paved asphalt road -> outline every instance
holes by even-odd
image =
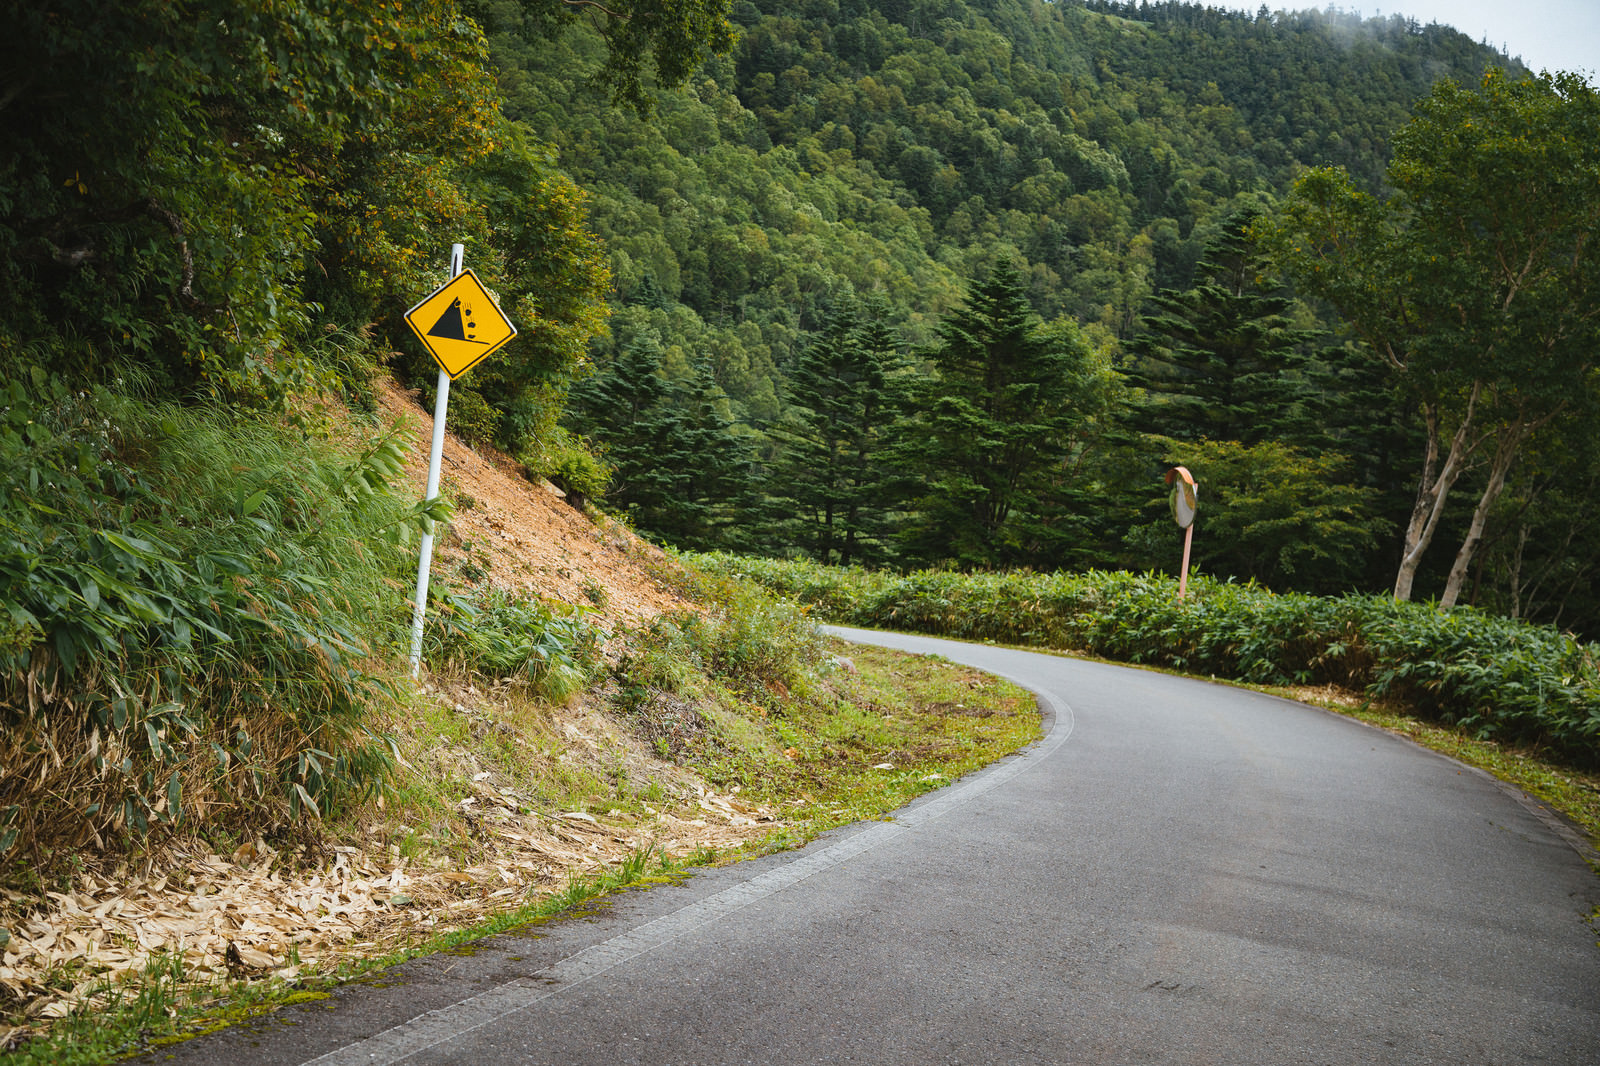
[[[888,822],[849,826],[794,852],[702,872],[681,884],[622,894],[585,917],[495,939],[472,953],[419,959],[384,980],[167,1050],[148,1061],[188,1063],[673,1064],[1412,1064],[1600,1063],[1600,949],[1586,919],[1600,899],[1600,882],[1553,819],[1484,775],[1352,721],[1275,698],[1141,671],[1001,649],[851,632],[851,637],[935,652],[1013,678],[1041,694],[1048,735],[1031,749],[919,800]]]

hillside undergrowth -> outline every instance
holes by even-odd
[[[1600,767],[1600,669],[1593,648],[1559,631],[1460,607],[1450,610],[1373,596],[1316,597],[1194,577],[1187,598],[1179,601],[1175,579],[1149,574],[1094,572],[1079,574],[913,572],[905,575],[718,554],[692,557],[698,567],[752,579],[809,607],[830,622],[1059,649],[1263,685],[1334,685],[1402,705],[1423,718],[1448,724],[1472,737],[1525,745],[1578,768]]]
[[[370,792],[392,765],[392,744],[371,726],[374,710],[392,699],[389,659],[404,620],[398,550],[423,523],[446,512],[405,501],[391,490],[403,453],[395,438],[372,434],[353,442],[308,439],[303,428],[234,412],[143,401],[105,389],[74,392],[42,373],[7,386],[0,421],[0,714],[6,724],[0,744],[0,855],[24,869],[87,845],[103,850],[137,847],[175,831],[206,828],[246,834],[315,818]]]

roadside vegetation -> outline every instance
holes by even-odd
[[[74,395],[41,378],[11,385],[0,418],[6,563],[0,570],[0,617],[6,620],[0,858],[0,1042],[21,1062],[101,1062],[298,997],[404,957],[555,911],[621,883],[731,856],[797,846],[826,828],[883,814],[1033,740],[1039,712],[1026,692],[946,662],[844,647],[821,636],[805,612],[747,583],[663,560],[659,575],[703,606],[609,631],[590,611],[437,575],[423,649],[432,673],[420,688],[408,676],[410,539],[450,513],[403,499],[400,444],[373,426],[261,418],[145,401],[107,390]]]
[[[1093,572],[1077,574],[915,572],[906,574],[720,554],[690,556],[696,567],[752,579],[830,622],[1060,650],[1281,690],[1360,715],[1499,775],[1558,807],[1600,842],[1600,667],[1594,647],[1555,629],[1459,607],[1449,611],[1381,596],[1322,597],[1274,593],[1257,586],[1192,577],[1186,599],[1179,601],[1175,579],[1151,574]]]
[[[401,499],[390,487],[403,455],[396,440],[377,434],[306,441],[303,429],[218,409],[145,402],[105,388],[75,392],[38,373],[8,385],[0,412],[0,695],[7,722],[0,740],[0,860],[37,870],[86,848],[118,851],[199,823],[249,835],[276,824],[309,821],[370,793],[393,766],[393,741],[372,725],[395,691],[381,660],[396,644],[403,618],[394,589],[410,534],[446,512]]]

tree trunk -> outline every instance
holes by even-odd
[[[1498,433],[1498,444],[1491,465],[1490,478],[1475,510],[1471,524],[1451,570],[1441,602],[1441,607],[1452,607],[1457,600],[1468,568],[1480,543],[1489,512],[1503,491],[1508,473],[1522,444],[1535,432],[1558,416],[1567,407],[1563,401],[1540,417],[1530,418],[1520,412],[1516,419],[1502,425]]]
[[[1523,598],[1522,571],[1526,548],[1530,533],[1530,527],[1524,522],[1519,528],[1517,543],[1512,562],[1509,584],[1511,598],[1510,617],[1514,619],[1522,619]]]
[[[1416,571],[1437,529],[1449,491],[1464,470],[1468,459],[1479,443],[1470,436],[1475,405],[1482,388],[1481,383],[1475,383],[1461,424],[1454,434],[1443,465],[1434,476],[1438,461],[1440,428],[1438,404],[1431,402],[1426,404],[1427,440],[1423,473],[1407,530],[1393,595],[1398,602],[1411,600]]]
[[[1481,540],[1489,512],[1503,491],[1507,475],[1520,445],[1532,427],[1525,420],[1519,419],[1501,428],[1495,454],[1491,463],[1489,479],[1476,505],[1468,531],[1457,553],[1440,600],[1440,608],[1453,607],[1457,601],[1472,559]]]

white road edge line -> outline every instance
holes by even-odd
[[[701,927],[867,851],[881,843],[928,822],[1014,778],[1059,748],[1071,735],[1075,722],[1071,707],[1058,698],[1030,689],[1053,716],[1052,730],[1042,741],[922,799],[889,822],[877,823],[834,844],[644,924],[537,971],[451,1005],[433,1010],[375,1035],[307,1061],[303,1066],[389,1066],[581,985]],[[863,631],[841,632],[827,626],[829,630],[867,644],[873,634]]]

